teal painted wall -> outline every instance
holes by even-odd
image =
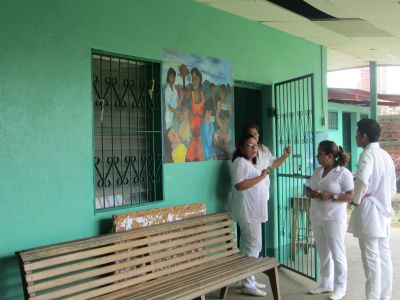
[[[38,246],[96,235],[110,230],[112,213],[194,202],[206,202],[208,214],[223,210],[229,191],[229,161],[173,165],[164,165],[164,202],[95,214],[94,207],[91,72],[91,48],[132,56],[161,61],[163,48],[218,57],[234,62],[234,79],[260,83],[273,83],[310,73],[315,73],[316,119],[321,119],[322,111],[319,107],[324,101],[325,82],[326,52],[319,46],[267,27],[187,0],[152,0],[142,1],[127,0],[113,1],[107,0],[77,1],[46,0],[36,1],[0,1],[0,104],[0,134],[2,142],[0,146],[0,195],[2,215],[0,219],[0,299],[17,299],[23,297],[14,251]]]

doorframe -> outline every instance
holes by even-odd
[[[275,122],[272,113],[274,104],[273,89],[273,85],[271,82],[261,83],[251,82],[249,81],[235,80],[234,87],[242,88],[246,89],[257,90],[261,92],[261,124],[257,124],[260,128],[262,134],[261,138],[262,142],[270,148],[272,152],[275,147]],[[276,232],[278,227],[278,223],[275,200],[274,201],[275,189],[274,176],[271,176],[270,191],[270,200],[268,204],[268,222],[262,224],[262,247],[261,256],[277,256],[278,238]],[[234,106],[236,112],[236,97],[234,97],[235,101]]]

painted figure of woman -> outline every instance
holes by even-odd
[[[220,98],[217,103],[216,112],[216,121],[218,128],[214,137],[214,143],[218,148],[219,155],[218,155],[220,159],[224,159],[224,158],[230,150],[229,146],[231,138],[231,133],[229,129],[229,125],[232,118],[233,111],[232,106],[227,97],[227,87],[223,83],[220,87]]]
[[[173,68],[169,68],[167,74],[167,85],[165,91],[165,102],[166,106],[165,117],[165,128],[166,130],[170,128],[172,126],[175,115],[176,109],[178,105],[178,93],[174,85],[176,76],[176,72]]]
[[[191,95],[191,128],[192,138],[189,144],[187,151],[186,157],[186,161],[203,161],[204,157],[202,148],[201,135],[201,126],[204,116],[205,97],[204,93],[201,89],[202,81],[202,75],[200,71],[195,67],[191,71],[193,89]]]

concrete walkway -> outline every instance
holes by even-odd
[[[344,299],[349,300],[361,300],[365,299],[365,291],[364,293],[365,280],[358,243],[358,240],[348,233],[346,239],[346,243],[348,262],[348,285],[347,294]],[[307,294],[307,291],[315,287],[317,283],[301,276],[284,268],[280,268],[279,274],[280,278],[280,284],[282,300],[325,300],[329,299],[329,294],[317,295],[316,296]],[[391,237],[391,244],[393,267],[394,271],[393,292],[392,300],[396,300],[400,299],[400,228],[392,228]],[[263,274],[257,274],[258,282],[267,282],[267,296],[263,297],[257,297],[247,296],[240,294],[240,289],[233,286],[229,289],[228,295],[226,299],[231,300],[240,300],[273,299],[270,288],[267,276]],[[207,300],[218,299],[216,293],[213,293],[207,296]]]

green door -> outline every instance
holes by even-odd
[[[342,125],[343,141],[343,145],[342,145],[346,153],[352,153],[352,139],[353,139],[351,127],[351,113],[347,112],[343,112],[342,115]],[[346,167],[351,171],[352,171],[352,165],[350,162]]]
[[[312,232],[309,220],[308,211],[310,200],[304,197],[304,184],[311,175],[315,167],[314,163],[315,151],[314,107],[314,89],[313,74],[311,74],[275,84],[274,88],[275,106],[274,112],[276,128],[276,156],[283,152],[284,147],[289,144],[292,146],[292,154],[278,170],[277,174],[278,238],[278,255],[281,265],[314,280],[317,280],[317,255],[312,236]]]

